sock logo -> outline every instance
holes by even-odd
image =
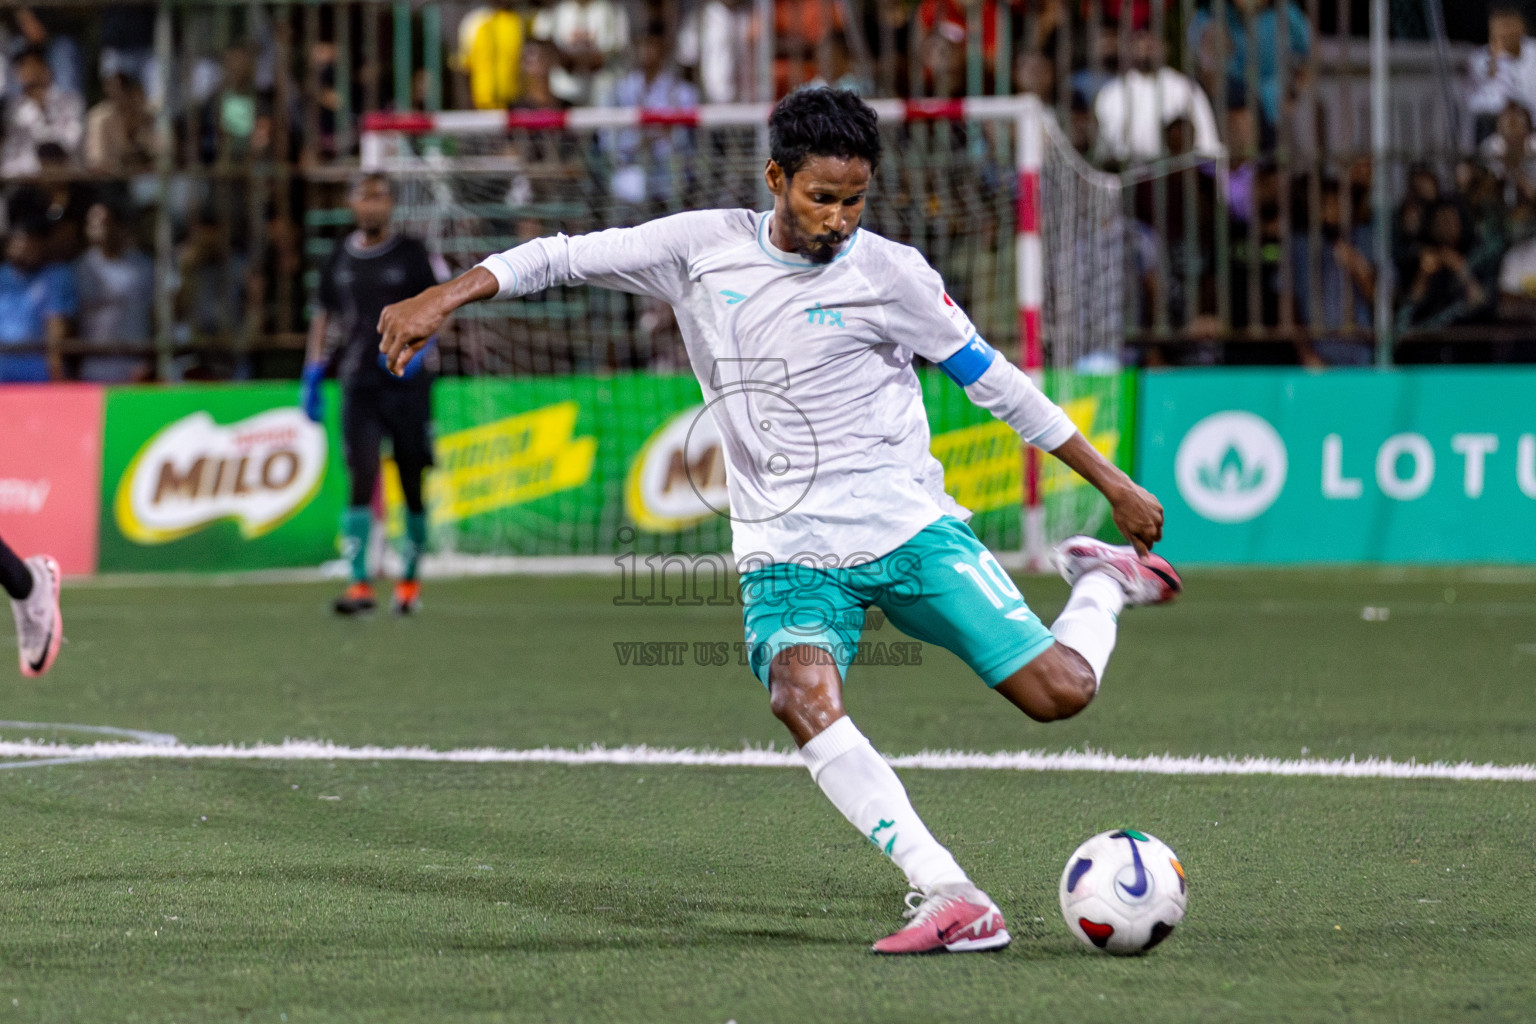
[[[894,829],[896,822],[880,819],[877,825],[870,833],[869,839],[888,856],[892,854],[893,849],[898,837],[897,833],[893,831],[889,834],[889,839],[882,845],[880,834],[883,830]]]

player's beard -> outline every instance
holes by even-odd
[[[828,233],[808,237],[796,250],[812,262],[821,265],[829,264],[836,257],[848,236],[836,233]]]

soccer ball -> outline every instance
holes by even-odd
[[[1187,901],[1187,879],[1176,854],[1160,840],[1132,828],[1103,832],[1082,843],[1068,861],[1060,882],[1060,906],[1068,927],[1079,940],[1096,949],[1115,955],[1136,955],[1148,951],[1164,940],[1184,917]]]

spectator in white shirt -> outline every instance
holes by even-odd
[[[1470,60],[1467,88],[1467,108],[1476,120],[1476,137],[1480,142],[1494,130],[1496,119],[1510,102],[1516,102],[1528,109],[1536,109],[1536,40],[1527,36],[1525,20],[1520,8],[1506,0],[1496,0],[1489,8],[1489,44],[1475,52]]]
[[[53,142],[66,154],[72,164],[77,162],[84,132],[85,106],[80,95],[56,85],[44,52],[37,48],[27,48],[13,60],[12,70],[21,92],[7,102],[4,120],[4,139],[0,146],[0,173],[9,176],[35,175],[41,169],[38,147]]]
[[[1536,139],[1530,110],[1512,99],[1496,117],[1494,133],[1485,138],[1478,148],[1481,161],[1499,180],[1503,187],[1505,204],[1510,207],[1536,199]]]
[[[691,69],[709,103],[747,102],[757,98],[755,84],[755,50],[758,29],[751,0],[708,0],[682,19],[677,46],[677,60],[682,67]]]
[[[152,313],[154,297],[153,263],[135,247],[125,226],[111,207],[98,202],[87,210],[85,231],[91,246],[76,260],[75,271],[79,303],[80,340],[116,352],[85,355],[79,375],[82,380],[100,382],[138,382],[149,378],[151,367],[147,353],[152,337]],[[146,354],[137,355],[125,350],[140,346]]]
[[[561,64],[550,70],[550,87],[555,96],[571,105],[589,105],[612,90],[615,78],[614,65],[631,47],[631,35],[629,17],[623,5],[613,0],[559,0],[554,6],[541,8],[533,18],[531,38],[553,43],[561,58]]]
[[[685,172],[685,155],[691,147],[691,131],[683,127],[649,126],[642,128],[627,128],[606,135],[604,143],[615,163],[610,190],[624,202],[638,204],[649,200],[664,204],[675,197]],[[699,106],[698,89],[683,79],[669,59],[669,48],[665,25],[654,22],[636,43],[636,66],[616,82],[610,106],[681,109]]]
[[[1164,155],[1164,131],[1168,125],[1182,118],[1188,119],[1194,127],[1194,153],[1214,158],[1223,154],[1210,101],[1196,82],[1164,64],[1163,44],[1154,32],[1141,30],[1131,36],[1131,68],[1107,82],[1095,96],[1094,109],[1098,124],[1097,154],[1101,160],[1132,162],[1154,160]]]

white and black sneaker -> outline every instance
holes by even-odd
[[[11,600],[17,633],[20,669],[25,677],[38,677],[47,672],[56,660],[62,641],[62,622],[59,604],[60,569],[56,560],[46,555],[34,555],[24,560],[33,576],[33,588],[26,600]]]

